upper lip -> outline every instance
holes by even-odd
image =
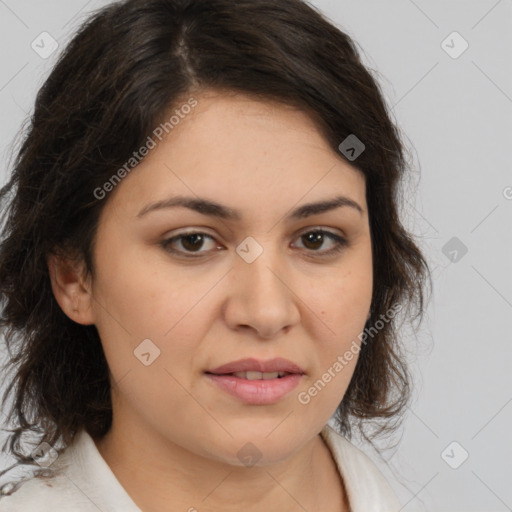
[[[302,368],[296,364],[284,358],[276,358],[264,361],[252,358],[247,358],[230,362],[211,370],[208,370],[207,373],[218,374],[228,374],[238,372],[256,371],[264,373],[269,372],[282,372],[304,374],[304,372]]]

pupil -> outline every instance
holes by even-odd
[[[191,250],[196,249],[201,247],[203,240],[203,238],[201,234],[192,234],[184,237],[182,241],[183,246],[188,250]],[[191,240],[193,240],[192,244],[187,243]]]
[[[192,234],[183,237],[182,241],[182,245],[188,250],[192,250],[197,249],[201,247],[203,242],[203,236],[200,234]],[[312,232],[305,235],[307,245],[308,244],[312,244],[315,249],[322,245],[323,239],[323,233],[319,232]]]
[[[313,232],[306,235],[307,243],[313,242],[311,243],[316,244],[320,246],[322,245],[323,233],[319,232]],[[317,248],[317,246],[314,247]]]

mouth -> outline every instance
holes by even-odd
[[[229,376],[233,376],[241,379],[253,381],[256,380],[263,380],[280,379],[285,377],[289,375],[293,375],[293,373],[285,372],[270,372],[248,371],[243,372],[237,372],[221,374],[206,372],[207,374],[212,375]]]
[[[276,403],[285,397],[299,384],[305,373],[299,366],[285,359],[278,358],[267,361],[262,361],[254,359],[246,359],[235,361],[205,372],[205,376],[218,388],[235,398],[244,403],[254,405],[267,405]]]
[[[214,369],[208,370],[207,373],[219,375],[222,374],[249,374],[249,379],[254,380],[263,377],[255,375],[262,373],[263,375],[270,374],[273,376],[266,378],[277,378],[281,373],[281,377],[287,374],[305,374],[304,370],[297,364],[283,358],[276,358],[268,360],[260,360],[253,358],[245,358],[225,364]],[[272,375],[277,373],[279,375]]]

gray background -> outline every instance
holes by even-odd
[[[395,119],[405,135],[413,166],[402,215],[407,226],[415,233],[433,268],[434,294],[418,336],[404,331],[416,384],[413,399],[398,437],[398,449],[388,453],[389,463],[385,464],[369,448],[364,448],[383,471],[401,499],[404,511],[439,511],[483,512],[512,510],[512,377],[509,368],[512,358],[512,342],[509,325],[512,318],[512,176],[510,158],[512,130],[512,0],[441,1],[411,0],[316,0],[311,3],[321,9],[336,25],[354,38],[360,48],[364,63],[376,72]],[[89,11],[110,2],[77,0],[0,0],[0,33],[1,57],[0,80],[2,184],[7,176],[6,164],[13,139],[31,109],[36,93],[59,52],[44,60],[30,46],[46,30],[63,46]],[[455,31],[470,45],[465,52],[457,56],[463,42],[458,36],[447,37]],[[10,462],[3,457],[0,468]],[[466,451],[470,456],[461,464]]]

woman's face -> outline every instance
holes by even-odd
[[[94,254],[96,273],[91,285],[91,318],[99,332],[112,376],[115,424],[134,434],[170,443],[195,454],[237,465],[245,464],[247,455],[262,464],[284,460],[310,441],[328,421],[344,396],[357,361],[356,343],[368,317],[372,293],[372,256],[364,177],[332,150],[306,114],[277,104],[256,102],[248,97],[208,93],[197,97],[198,104],[110,193],[100,219]],[[327,209],[303,209],[304,205],[334,200],[342,195],[360,207],[348,204]],[[192,201],[204,200],[219,205],[194,208],[166,204],[180,197]],[[275,371],[289,372],[284,378],[276,377]],[[178,238],[191,231],[202,235]],[[352,347],[353,359],[343,357]],[[347,241],[341,246],[336,236]],[[262,375],[251,372],[269,370]]]

